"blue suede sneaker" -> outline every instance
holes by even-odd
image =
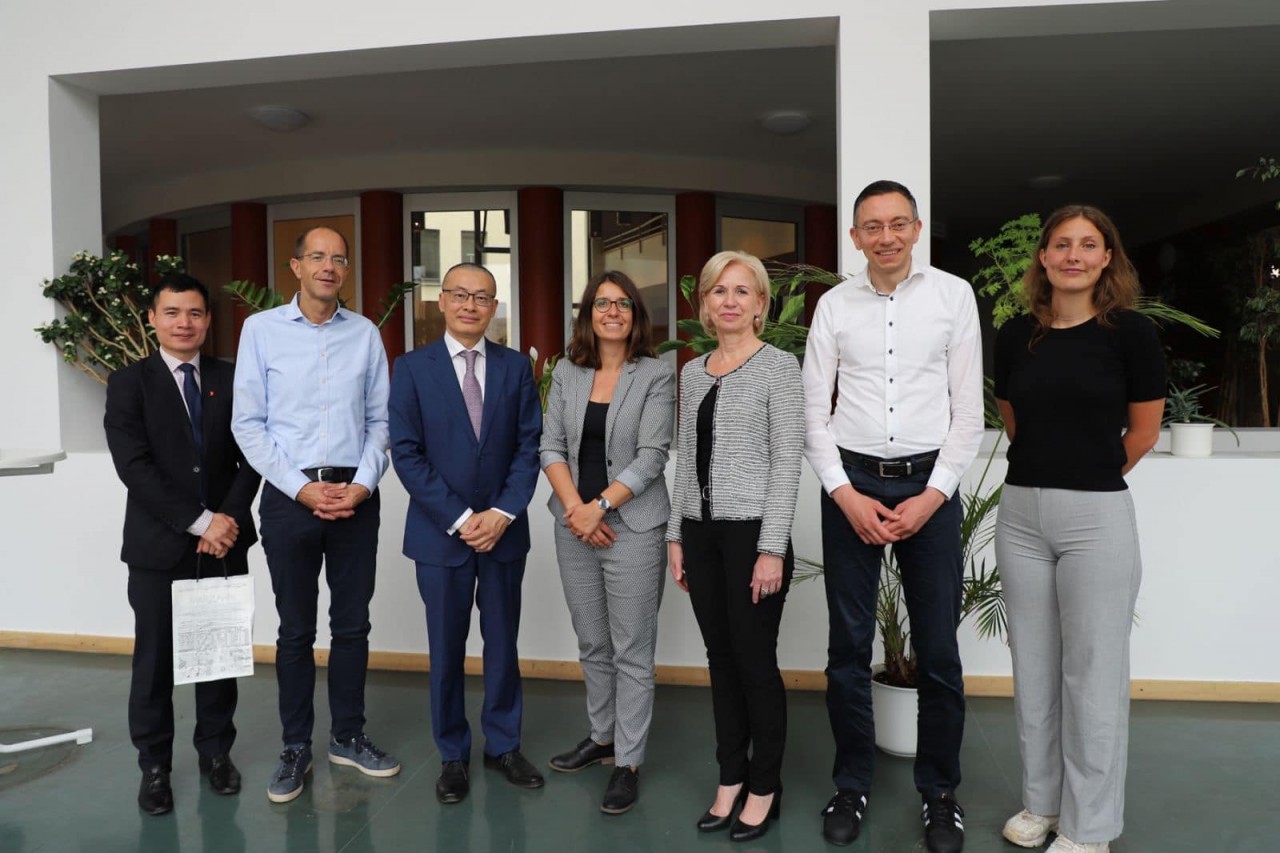
[[[272,775],[267,791],[268,799],[274,803],[287,803],[297,798],[303,791],[305,774],[312,769],[312,750],[309,744],[287,744],[280,756],[280,761]]]
[[[401,769],[400,761],[375,746],[366,734],[362,733],[349,739],[341,740],[331,737],[329,748],[329,761],[334,764],[351,766],[356,768],[366,775],[377,777],[390,777],[398,774]]]

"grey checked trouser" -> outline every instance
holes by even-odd
[[[999,510],[995,546],[1007,607],[1014,676],[1016,719],[1023,765],[1023,807],[1037,815],[1060,815],[1060,831],[1074,842],[1110,842],[1122,833],[1128,739],[1130,633],[1142,574],[1133,506],[1129,491],[1091,492],[1004,485]]]
[[[666,566],[665,525],[638,533],[629,529],[616,512],[608,512],[605,520],[618,536],[610,548],[596,549],[576,539],[565,525],[556,524],[555,537],[562,584],[579,645],[580,660],[586,688],[591,737],[597,743],[614,742],[616,766],[640,766],[643,762],[653,706],[656,629]]]

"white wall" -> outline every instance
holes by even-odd
[[[1226,454],[1205,460],[1176,459],[1157,452],[1143,461],[1129,478],[1137,508],[1145,570],[1133,640],[1133,678],[1144,679],[1280,682],[1280,663],[1267,638],[1274,637],[1274,603],[1280,600],[1280,554],[1258,543],[1274,521],[1274,484],[1280,477],[1280,453]],[[0,629],[128,637],[133,630],[125,592],[126,569],[118,560],[124,493],[105,453],[72,454],[52,476],[0,478],[0,501],[5,507],[6,534],[0,538],[0,565],[5,567],[4,591],[0,596]],[[376,650],[426,653],[425,621],[411,562],[399,554],[408,497],[391,472],[384,481],[377,592],[373,604],[371,645]],[[577,650],[557,572],[545,481],[541,482],[531,510],[534,545],[527,564],[520,652],[527,659],[573,661]],[[819,671],[826,665],[826,609],[821,582],[809,582],[790,591],[783,622],[779,657],[784,668]],[[685,594],[668,582],[660,618],[658,661],[663,664],[704,666],[703,646]],[[794,537],[799,555],[821,559],[817,480],[805,466]],[[966,625],[961,632],[965,671],[975,675],[1009,675],[1008,650],[997,641],[978,641]],[[270,584],[260,547],[250,557],[257,590],[256,643],[273,644],[277,625]],[[474,624],[468,654],[480,655],[479,630]],[[1003,478],[1004,461],[996,458],[988,482]],[[66,518],[85,519],[68,531]],[[327,633],[322,626],[319,644],[327,646]],[[980,473],[981,458],[965,487]]]

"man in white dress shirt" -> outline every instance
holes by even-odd
[[[933,853],[955,853],[963,848],[963,813],[954,796],[960,781],[959,754],[965,714],[962,669],[957,644],[963,574],[960,537],[962,503],[957,486],[978,450],[983,430],[982,353],[975,298],[968,282],[931,267],[913,263],[912,250],[923,230],[915,200],[907,188],[892,181],[875,181],[855,201],[851,239],[868,260],[866,268],[821,298],[810,331],[804,365],[806,400],[806,456],[822,482],[823,547],[829,614],[828,709],[836,745],[833,779],[837,790],[824,812],[824,836],[829,843],[845,845],[857,838],[871,785],[875,750],[870,685],[878,583],[885,546],[892,546],[901,571],[918,666],[918,747],[913,778],[923,799],[926,848]]]

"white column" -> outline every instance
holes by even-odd
[[[841,272],[852,273],[864,267],[866,262],[846,234],[852,222],[852,204],[859,191],[874,180],[896,180],[909,188],[917,200],[925,230],[912,255],[917,263],[929,263],[930,195],[930,136],[929,15],[926,1],[899,0],[891,2],[849,4],[859,10],[840,16],[837,57],[838,164]]]

